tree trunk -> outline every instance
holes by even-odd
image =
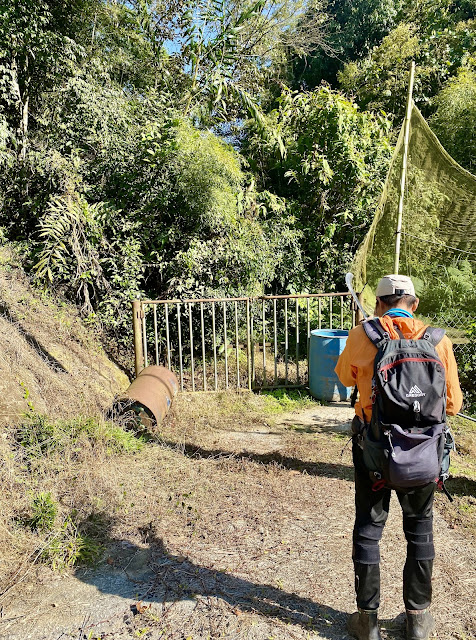
[[[28,130],[29,112],[29,96],[27,88],[22,92],[20,87],[19,66],[16,58],[14,57],[12,61],[12,79],[13,91],[17,98],[18,104],[18,113],[17,128],[20,138],[20,147],[19,156],[22,161],[26,158]],[[26,61],[25,76],[26,76],[28,61]]]
[[[28,143],[28,129],[29,107],[29,98],[28,94],[23,96],[23,100],[21,104],[21,144],[20,157],[22,161],[26,159],[26,155]]]

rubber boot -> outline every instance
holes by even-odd
[[[360,609],[348,618],[347,625],[347,630],[351,635],[359,640],[381,640],[381,636],[379,632],[377,620],[377,610],[368,611]]]
[[[423,610],[406,611],[407,640],[429,640],[431,634],[435,626],[435,621],[428,608]]]

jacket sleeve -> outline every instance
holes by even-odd
[[[340,381],[344,386],[349,387],[356,385],[357,375],[357,367],[351,364],[352,345],[355,338],[354,330],[351,330],[347,339],[345,347],[338,360],[335,371]]]
[[[460,410],[462,406],[463,398],[462,392],[460,386],[456,362],[451,341],[445,336],[443,345],[444,351],[444,363],[446,371],[447,391],[447,415],[456,415]]]

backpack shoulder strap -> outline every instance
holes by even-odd
[[[374,318],[362,322],[362,326],[367,336],[378,349],[382,344],[390,339],[389,335],[384,329],[378,319]]]
[[[405,339],[405,337],[401,330],[400,329],[395,322],[393,324],[394,328],[400,339]]]
[[[425,330],[422,338],[430,341],[431,344],[436,347],[445,335],[445,329],[428,326]]]

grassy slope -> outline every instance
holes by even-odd
[[[81,322],[75,309],[71,306],[40,293],[33,288],[25,275],[13,250],[5,246],[0,248],[0,353],[0,425],[17,421],[23,412],[32,408],[39,412],[46,412],[52,417],[63,417],[106,407],[114,395],[128,386],[128,379],[106,356],[97,338]]]

